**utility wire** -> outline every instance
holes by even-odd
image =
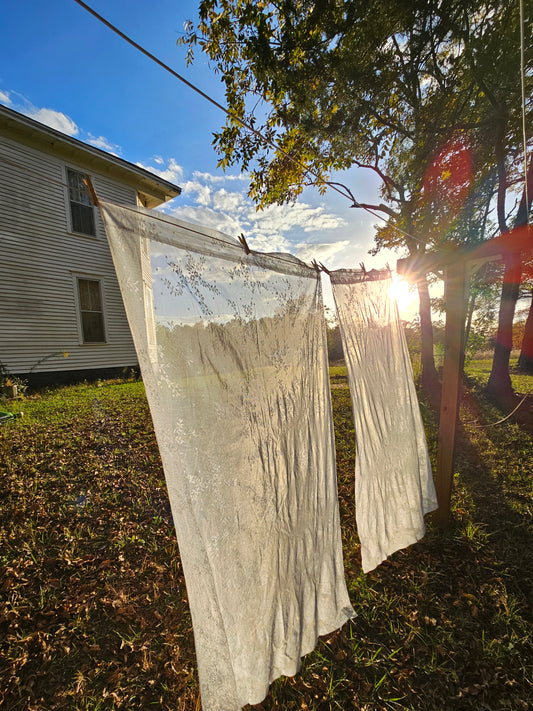
[[[211,97],[154,55],[98,13],[82,0],[73,0],[79,5],[132,46],[212,104],[224,112],[227,116],[247,130],[251,132],[269,146],[280,153],[286,158],[302,169],[304,173],[313,177],[320,183],[329,187],[342,196],[352,201],[354,207],[360,207],[376,218],[387,223],[388,219],[371,209],[359,204],[355,199],[351,191],[344,185],[344,192],[331,182],[324,179],[300,161],[288,153],[277,144]],[[393,229],[421,244],[425,244],[424,241],[392,224]]]
[[[278,145],[274,142],[266,137],[259,131],[222,105],[154,55],[99,14],[82,0],[73,0],[78,4],[123,39],[135,48],[197,93],[216,107],[223,111],[226,115],[259,138],[265,143],[276,150],[304,170],[307,174],[311,175],[320,182],[330,187],[343,196],[351,199],[356,202],[351,194],[343,191],[322,178],[298,160],[286,152]]]
[[[528,196],[528,164],[527,145],[526,122],[526,110],[525,87],[525,51],[524,26],[525,22],[524,15],[524,5],[523,0],[519,0],[520,10],[520,63],[521,77],[522,111],[523,148],[524,154],[525,204],[526,206],[526,220],[529,224],[529,211],[527,207],[529,205]]]

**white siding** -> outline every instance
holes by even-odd
[[[19,373],[134,366],[137,360],[103,226],[97,214],[97,237],[90,237],[69,233],[67,190],[60,183],[66,183],[65,162],[51,155],[20,144],[0,136],[0,360],[11,373]],[[107,344],[80,344],[74,274],[84,274],[102,280]],[[133,188],[120,184],[87,170],[91,174],[96,191],[104,199],[120,203],[137,204],[137,195]],[[84,165],[67,163],[73,169],[86,172]]]

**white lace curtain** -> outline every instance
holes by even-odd
[[[341,546],[327,358],[320,279],[315,271],[290,255],[246,255],[238,242],[225,235],[146,211],[102,202],[100,207],[138,356],[164,467],[191,608],[204,711],[235,711],[247,703],[258,703],[265,697],[270,682],[280,675],[295,675],[303,655],[315,647],[317,636],[331,632],[353,615],[345,584]]]
[[[437,504],[426,443],[407,345],[394,299],[390,295],[391,279],[384,274],[372,272],[370,278],[360,271],[339,270],[330,273],[334,298],[338,315],[348,373],[354,415],[356,439],[355,494],[357,528],[361,544],[362,565],[365,572],[374,569],[390,554],[419,540],[425,534],[424,514],[437,508]]]

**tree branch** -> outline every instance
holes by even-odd
[[[390,195],[390,188],[391,186],[400,193],[400,187],[388,176],[384,174],[380,168],[376,165],[368,164],[364,164],[354,159],[353,164],[360,168],[369,169],[374,171],[381,179],[385,185],[389,194],[392,200],[392,195]]]
[[[506,220],[505,207],[505,203],[507,188],[506,177],[504,136],[505,132],[505,124],[503,120],[499,120],[495,144],[495,152],[497,163],[498,186],[497,191],[497,216],[500,233],[504,233],[508,231]]]
[[[401,216],[399,214],[391,208],[381,202],[379,205],[364,203],[360,203],[354,200],[354,205],[351,207],[361,208],[367,210],[371,210],[383,212],[392,218],[397,219]]]

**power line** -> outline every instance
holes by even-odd
[[[82,0],[73,0],[79,5],[119,36],[136,49],[219,109],[223,111],[226,115],[259,138],[266,144],[281,154],[303,170],[305,174],[312,176],[320,183],[329,187],[334,190],[343,197],[352,201],[354,207],[360,207],[364,210],[378,219],[388,223],[388,219],[373,210],[357,203],[350,189],[343,185],[346,192],[340,189],[333,183],[324,179],[300,161],[288,153],[280,146],[243,120],[173,69],[102,16]],[[398,232],[424,245],[424,241],[406,232],[395,225],[390,225]]]
[[[522,116],[523,145],[524,157],[524,173],[525,185],[524,189],[526,209],[526,221],[529,222],[529,211],[526,207],[529,205],[528,196],[528,166],[527,145],[526,122],[526,110],[525,87],[525,51],[524,26],[525,22],[524,15],[524,7],[523,0],[519,0],[520,10],[520,60],[521,82]]]
[[[259,131],[236,115],[195,85],[162,61],[94,10],[82,0],[73,0],[78,4],[123,39],[135,48],[197,93],[216,107],[223,111],[228,117],[237,122],[247,130],[251,132],[272,148],[278,151],[285,157],[297,165],[320,182],[330,187],[344,197],[351,199],[356,202],[351,194],[344,192],[321,177],[295,158],[289,154],[274,142],[266,137]]]

